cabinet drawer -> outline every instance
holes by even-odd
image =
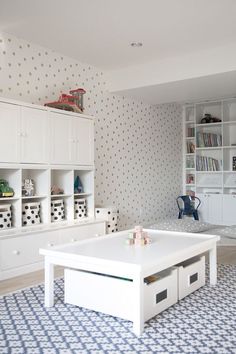
[[[178,298],[177,290],[177,286],[178,280],[177,282],[178,273],[177,269],[172,268],[157,274],[161,278],[151,283],[145,285],[144,292],[144,320],[146,321],[176,303]]]
[[[38,234],[34,233],[36,234],[31,235],[13,238],[2,240],[0,242],[0,259],[1,269],[4,270],[10,269],[38,262],[43,261],[43,257],[39,255],[39,248],[52,247],[58,243],[58,235],[55,233],[41,234],[43,233]]]
[[[194,258],[182,263],[178,265],[179,277],[179,300],[180,300],[202,286],[205,285],[205,257],[203,256],[200,258]]]
[[[36,236],[36,239],[30,236],[23,236],[25,237],[20,237],[2,240],[0,242],[1,267],[3,270],[17,267],[40,261],[40,257],[38,252],[40,245],[38,238]]]
[[[105,222],[100,222],[102,223],[97,223],[85,225],[80,225],[66,229],[61,231],[60,236],[60,243],[63,243],[74,242],[88,238],[104,235],[105,233]]]

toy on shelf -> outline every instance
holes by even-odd
[[[83,193],[84,191],[82,183],[78,175],[75,179],[74,184],[74,193]]]
[[[212,117],[212,115],[208,113],[206,113],[202,119],[201,122],[201,124],[212,123],[216,123],[221,122],[221,119],[214,117]]]
[[[0,179],[0,197],[12,197],[14,196],[14,192],[13,188],[11,188],[6,180],[2,179]]]
[[[51,188],[51,195],[57,195],[64,194],[64,190],[61,188],[55,185],[54,184]]]
[[[86,92],[84,89],[80,88],[77,89],[69,91],[70,95],[62,93],[57,101],[49,102],[50,103],[45,103],[44,106],[46,106],[64,110],[71,111],[78,113],[83,113],[84,109],[83,104],[83,96]]]
[[[22,196],[34,196],[35,194],[35,185],[33,179],[24,179],[24,181],[22,187]]]
[[[128,235],[128,237],[126,240],[126,244],[131,245],[143,246],[151,243],[151,239],[148,234],[147,232],[143,231],[143,227],[141,226],[135,226],[134,232],[130,232]]]

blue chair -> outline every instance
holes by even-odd
[[[179,196],[176,200],[178,206],[179,212],[178,219],[183,219],[181,218],[185,215],[189,216],[193,216],[195,220],[199,220],[198,211],[198,209],[201,203],[200,199],[198,197],[186,195],[181,195],[183,196]],[[197,201],[197,206],[196,204]]]

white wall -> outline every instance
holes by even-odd
[[[86,113],[95,115],[95,155],[96,175],[95,184],[97,205],[115,205],[121,210],[121,228],[126,228],[138,223],[145,223],[154,222],[164,217],[171,217],[176,215],[176,209],[175,198],[182,190],[182,142],[181,121],[182,111],[181,107],[175,104],[169,104],[154,106],[112,94],[107,91],[107,83],[103,72],[95,68],[54,52],[6,34],[0,34],[0,96],[40,104],[57,99],[61,92],[66,92],[70,89],[81,87],[86,89],[85,102]]]

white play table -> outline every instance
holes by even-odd
[[[148,276],[164,270],[188,259],[209,251],[210,284],[215,285],[217,281],[216,254],[216,243],[219,239],[219,236],[164,231],[146,230],[151,237],[152,241],[151,245],[139,246],[130,246],[125,244],[125,240],[128,236],[128,232],[133,230],[129,230],[96,238],[76,242],[72,244],[68,244],[56,246],[52,249],[40,249],[40,254],[45,256],[45,306],[50,307],[54,305],[54,265],[59,265],[64,267],[130,279],[133,293],[133,328],[134,333],[138,335],[142,333],[144,326],[144,315],[143,311],[144,303],[144,278]]]

